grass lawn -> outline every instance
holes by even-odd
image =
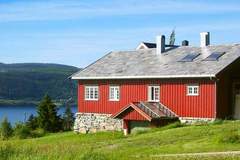
[[[224,159],[228,160],[233,159],[240,159],[240,156],[210,156],[196,157],[192,156],[182,157],[158,157],[164,154],[189,153],[223,151],[235,151],[240,150],[240,121],[225,121],[221,123],[195,125],[176,128],[176,125],[172,125],[157,129],[153,129],[143,132],[136,132],[135,134],[127,136],[128,137],[123,136],[122,132],[104,132],[100,133],[83,135],[81,134],[78,135],[70,132],[51,134],[41,138],[20,140],[14,139],[6,141],[0,141],[0,159],[38,160],[43,159],[55,160],[60,159],[130,159],[176,159],[186,159],[190,160],[203,159],[212,159],[217,160]]]

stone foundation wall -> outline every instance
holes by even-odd
[[[214,118],[202,118],[188,117],[180,117],[179,119],[181,123],[192,124],[200,122],[211,122],[215,120]]]
[[[98,131],[122,131],[123,129],[123,124],[122,120],[110,118],[111,115],[109,114],[90,113],[77,113],[74,125],[74,131],[78,133],[94,133]]]

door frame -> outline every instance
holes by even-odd
[[[236,98],[235,94],[236,96],[236,91],[235,87],[236,85],[240,85],[240,80],[234,80],[232,83],[232,92],[231,90],[232,98],[232,118],[234,118],[235,110]]]
[[[160,102],[160,98],[161,94],[160,91],[161,93],[161,88],[159,84],[149,84],[147,87],[147,101],[150,102]],[[158,100],[157,101],[155,95],[154,96],[154,100],[153,100],[150,98],[152,94],[154,94],[156,93],[152,93],[151,89],[149,88],[155,87],[154,88],[154,91],[153,92],[155,92],[155,88],[158,88],[159,90]]]

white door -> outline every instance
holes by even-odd
[[[234,119],[240,119],[240,94],[236,94],[235,97],[235,106],[234,115]]]
[[[238,84],[236,84],[234,88],[235,92],[234,90],[235,98],[234,96],[235,100],[235,102],[234,105],[235,103],[234,108],[234,117],[232,118],[236,119],[240,119],[240,85]]]

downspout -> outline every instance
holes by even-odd
[[[211,78],[209,79],[214,81],[214,103],[213,101],[214,105],[214,119],[218,118],[217,117],[217,81],[219,80],[213,77],[209,77]]]
[[[215,111],[214,115],[215,113],[214,117],[216,120],[217,116],[217,81],[215,81]]]

